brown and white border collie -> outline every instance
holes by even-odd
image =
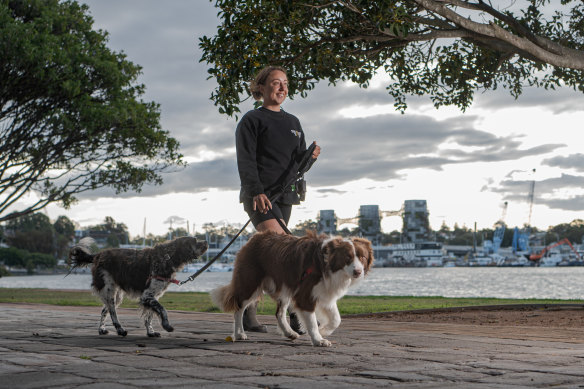
[[[99,325],[99,334],[104,335],[108,333],[105,323],[108,312],[119,336],[126,336],[127,332],[122,326],[117,317],[116,309],[122,301],[125,294],[139,300],[148,337],[159,337],[160,333],[154,331],[152,324],[153,313],[159,317],[163,328],[170,333],[174,330],[169,322],[167,312],[158,300],[164,293],[171,282],[179,283],[172,278],[185,265],[205,253],[209,245],[205,240],[199,241],[193,237],[182,237],[156,245],[151,248],[145,248],[140,250],[111,248],[91,255],[89,247],[91,241],[82,242],[70,250],[69,257],[74,267],[92,265],[92,286],[94,291],[100,298],[104,304]]]
[[[278,322],[278,327],[285,337],[293,340],[299,336],[290,326],[286,319],[287,308],[292,302],[292,310],[298,314],[306,329],[314,346],[331,346],[330,342],[322,337],[331,334],[340,324],[341,320],[336,303],[347,291],[348,287],[358,280],[362,279],[372,264],[373,258],[370,242],[362,238],[346,239],[338,237],[333,238],[309,232],[301,238],[267,231],[255,234],[239,252],[236,258],[231,283],[212,291],[211,296],[215,304],[226,312],[234,312],[234,326],[233,341],[247,339],[243,326],[243,314],[247,306],[257,300],[263,292],[268,293],[277,303],[276,317]],[[317,321],[317,313],[320,327]]]

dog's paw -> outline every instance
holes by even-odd
[[[127,336],[127,331],[125,329],[121,328],[117,329],[117,335],[124,337]]]
[[[101,327],[98,331],[99,335],[105,335],[109,334],[109,331],[106,329],[101,329]]]
[[[297,332],[293,331],[292,331],[286,335],[287,338],[291,340],[295,340],[296,339],[300,336]]]
[[[320,339],[322,340],[313,341],[313,346],[320,347],[331,347],[331,342],[326,339]]]
[[[149,332],[147,333],[148,337],[161,337],[161,334],[158,332]]]
[[[163,323],[163,328],[168,332],[173,332],[174,330],[173,326],[168,323],[164,324]]]
[[[235,334],[234,337],[235,340],[248,340],[248,338],[246,334],[245,333],[241,333],[239,334]]]

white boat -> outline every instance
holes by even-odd
[[[442,244],[438,242],[424,242],[420,243],[412,243],[394,244],[385,248],[389,253],[389,259],[395,261],[399,260],[406,264],[421,263],[423,265],[430,267],[441,267],[443,264],[443,258],[445,254]]]
[[[558,265],[561,261],[562,263],[563,257],[561,254],[557,253],[553,253],[549,256],[546,256],[542,257],[539,261],[539,266],[542,267],[553,267],[558,266]]]

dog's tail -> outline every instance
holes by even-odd
[[[78,244],[70,249],[69,256],[69,263],[71,267],[70,271],[76,268],[88,266],[88,265],[93,263],[95,255],[91,254],[91,249],[94,244],[95,246],[95,241],[90,238],[83,238]]]
[[[235,298],[232,285],[230,282],[230,284],[217,288],[211,291],[210,295],[212,300],[215,305],[219,307],[221,311],[226,312],[235,312],[241,309]]]

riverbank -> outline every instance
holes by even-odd
[[[584,300],[532,299],[463,298],[396,296],[344,296],[338,303],[339,310],[342,315],[368,314],[401,311],[424,310],[484,306],[501,306],[505,305],[538,306],[561,304],[578,305],[584,305]],[[0,288],[0,303],[17,303],[40,304],[63,306],[93,306],[98,307],[102,305],[98,298],[92,295],[91,291],[20,288]],[[168,292],[161,298],[161,303],[169,310],[204,312],[219,312],[218,308],[214,306],[208,293],[200,292]],[[257,308],[260,314],[271,315],[275,313],[275,304],[270,297],[265,296]],[[122,308],[138,308],[137,303],[127,298],[122,305]]]

